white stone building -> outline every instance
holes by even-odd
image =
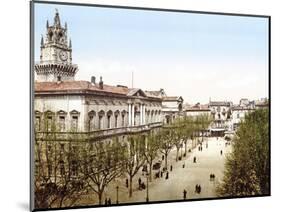
[[[138,88],[130,88],[119,85],[115,86],[104,84],[101,76],[98,83],[93,76],[90,81],[76,81],[75,76],[79,66],[72,64],[72,45],[67,36],[67,25],[62,27],[58,11],[56,11],[53,25],[46,24],[46,35],[41,40],[41,49],[40,62],[35,65],[35,81],[34,85],[35,91],[35,98],[34,102],[36,131],[41,131],[50,129],[45,125],[50,125],[54,122],[59,123],[59,131],[64,132],[74,131],[79,132],[92,132],[93,136],[102,134],[107,136],[116,134],[125,133],[132,131],[139,131],[148,130],[154,127],[161,127],[163,118],[162,105],[162,97],[142,90]]]
[[[212,118],[214,119],[214,120],[211,127],[211,134],[216,136],[219,135],[219,136],[224,135],[224,132],[230,130],[231,126],[231,112],[232,102],[224,101],[210,101],[209,104],[209,108],[211,111]]]
[[[254,111],[256,109],[254,109],[247,107],[238,106],[234,106],[232,109],[232,130],[236,130],[241,122],[245,119],[246,114],[247,114]]]
[[[184,112],[185,116],[193,116],[206,115],[211,116],[211,112],[210,108],[206,105],[197,104],[193,106],[187,106],[184,108]]]

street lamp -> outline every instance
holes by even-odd
[[[118,196],[119,186],[116,186],[116,204],[120,204],[119,203],[118,197],[119,195]]]

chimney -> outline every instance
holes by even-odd
[[[100,77],[99,88],[102,89],[103,89],[103,84],[102,77]]]
[[[96,77],[94,76],[91,77],[91,82],[92,84],[96,84]]]

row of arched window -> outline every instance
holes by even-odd
[[[49,110],[44,112],[37,111],[35,113],[35,127],[37,131],[51,131],[55,122],[57,125],[55,131],[65,131],[69,128],[73,131],[77,131],[78,129],[83,130],[83,125],[79,129],[79,124],[80,112],[75,110],[68,113],[62,110],[55,112]],[[94,110],[90,110],[87,115],[87,119],[85,121],[85,127],[84,131],[91,131],[101,129],[115,128],[122,127],[126,127],[128,124],[128,112],[125,110],[115,110],[117,111],[107,110],[109,111],[100,110],[97,112]],[[146,119],[145,123],[149,123],[162,121],[161,118],[161,110],[146,110],[145,115],[146,113],[145,119]],[[135,122],[134,125],[139,125],[138,119],[134,118]],[[139,115],[138,111],[136,111],[135,116],[136,117]],[[67,123],[67,117],[69,114],[69,118],[69,123]],[[68,128],[67,124],[70,125]]]

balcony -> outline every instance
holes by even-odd
[[[149,131],[154,128],[157,128],[162,127],[162,122],[154,122],[156,123],[152,123],[143,125],[133,126],[118,128],[112,128],[108,129],[96,130],[89,132],[36,132],[35,135],[35,139],[39,141],[45,140],[62,141],[67,141],[72,140],[79,141],[96,140],[110,137],[118,135],[122,135],[140,133],[144,132]]]

